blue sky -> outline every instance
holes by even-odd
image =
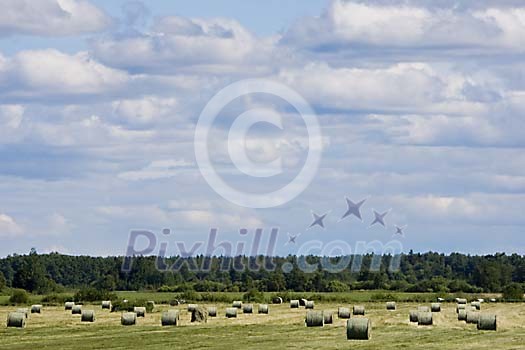
[[[101,255],[124,254],[131,229],[147,229],[170,243],[170,252],[177,253],[176,241],[187,245],[206,240],[210,228],[218,227],[220,240],[251,243],[254,229],[263,227],[267,241],[271,227],[280,227],[277,254],[296,253],[314,241],[329,250],[339,242],[353,250],[358,242],[400,242],[404,250],[473,253],[525,253],[525,137],[525,7],[518,1],[406,1],[384,0],[357,1],[266,1],[263,6],[254,1],[161,1],[2,0],[0,19],[0,251],[0,256],[27,252],[33,247],[42,252]],[[247,79],[266,79],[296,91],[313,108],[323,136],[314,142],[298,110],[281,95],[250,94],[231,101],[218,115],[206,142],[214,168],[226,184],[245,193],[267,194],[286,185],[300,173],[310,151],[323,147],[320,162],[297,196],[268,209],[240,206],[220,196],[221,190],[209,184],[199,168],[194,139],[199,116],[211,99],[230,84]],[[257,116],[279,115],[282,125],[254,124],[244,140],[228,134],[242,112],[253,110]],[[264,166],[278,159],[283,170],[278,177],[253,177],[236,167],[235,157],[244,154],[255,164]],[[347,208],[345,196],[355,202],[366,199],[361,209],[362,221],[353,215],[341,220]],[[312,213],[327,214],[324,229],[318,226],[311,228]],[[385,226],[373,225],[374,211],[387,212]],[[288,234],[300,234],[294,244],[288,242]],[[404,227],[404,236],[394,235],[397,226]],[[174,232],[168,237],[159,234],[166,227]],[[249,235],[239,235],[239,228],[248,228]],[[234,140],[232,149],[225,140]]]

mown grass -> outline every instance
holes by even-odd
[[[74,316],[59,307],[46,307],[41,315],[31,315],[25,329],[8,329],[4,326],[0,328],[1,349],[28,349],[35,347],[42,349],[165,349],[180,348],[203,349],[221,349],[227,347],[238,349],[338,349],[347,348],[370,349],[525,349],[525,304],[483,304],[482,311],[496,313],[498,317],[498,332],[478,331],[476,326],[457,321],[454,303],[443,303],[441,313],[435,315],[435,324],[430,327],[419,327],[408,322],[409,311],[420,305],[416,303],[398,303],[397,311],[387,311],[383,302],[363,302],[373,325],[371,341],[346,341],[346,321],[334,317],[334,324],[319,328],[305,328],[304,323],[305,309],[290,309],[288,304],[270,306],[270,315],[244,314],[240,313],[237,319],[225,319],[224,312],[228,304],[213,304],[219,308],[218,318],[212,318],[205,324],[192,324],[184,306],[177,307],[181,312],[181,324],[177,327],[160,327],[161,311],[171,307],[159,304],[155,311],[139,319],[136,326],[124,327],[120,325],[120,314],[101,310],[100,305],[85,305],[84,309],[91,308],[96,309],[97,321],[92,324],[81,324],[79,316]],[[316,309],[335,312],[341,304],[331,303],[316,303]],[[9,311],[15,307],[0,307],[0,318],[5,320]]]

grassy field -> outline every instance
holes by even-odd
[[[181,324],[177,327],[160,327],[161,311],[171,308],[167,305],[157,305],[155,311],[139,319],[136,326],[124,327],[120,325],[120,314],[101,310],[100,305],[85,305],[84,309],[96,309],[97,321],[92,324],[81,324],[79,316],[74,316],[59,307],[46,307],[41,315],[30,315],[26,329],[0,328],[1,349],[28,349],[35,346],[41,349],[166,349],[180,348],[203,349],[231,347],[238,349],[338,349],[346,348],[365,349],[506,349],[525,349],[525,304],[482,304],[482,311],[498,314],[498,332],[478,331],[476,326],[457,321],[454,303],[442,303],[442,313],[434,313],[435,325],[423,328],[408,322],[409,311],[421,304],[399,302],[397,311],[386,311],[383,302],[372,303],[363,303],[373,324],[372,339],[368,341],[346,341],[346,321],[334,317],[334,324],[319,328],[305,328],[304,323],[305,309],[290,309],[288,304],[270,305],[270,315],[244,314],[240,313],[237,319],[226,319],[223,313],[228,304],[217,304],[220,313],[217,318],[210,318],[207,324],[192,324],[184,306],[177,307],[181,312]],[[316,303],[316,309],[335,312],[340,304],[329,304]],[[14,307],[0,307],[0,318],[4,320]]]

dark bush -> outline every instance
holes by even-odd
[[[116,294],[108,291],[100,290],[93,288],[85,288],[78,291],[74,296],[74,300],[80,302],[93,302],[105,300],[111,300],[113,301],[118,299]]]
[[[29,295],[25,290],[21,289],[15,289],[12,293],[9,300],[11,304],[28,304],[29,302]]]

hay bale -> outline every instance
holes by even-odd
[[[9,313],[7,319],[7,327],[24,328],[26,324],[26,318],[25,314],[16,312],[12,312],[14,313]]]
[[[473,311],[466,311],[466,322],[470,324],[477,324],[479,320],[480,316],[481,315],[477,312]]]
[[[396,310],[396,302],[392,301],[391,302],[387,302],[386,305],[386,309],[389,310]]]
[[[341,307],[339,307],[338,310],[338,318],[343,319],[349,319],[351,317],[350,310],[349,308]]]
[[[252,314],[253,312],[253,304],[244,304],[242,310],[243,308],[243,313],[248,314]]]
[[[418,312],[418,325],[423,326],[433,325],[433,317],[432,312]]]
[[[217,308],[215,307],[209,307],[207,308],[208,314],[208,316],[211,317],[216,317],[217,315]]]
[[[133,312],[126,312],[121,315],[121,325],[128,326],[135,325],[136,323],[137,318],[137,314]]]
[[[463,298],[456,298],[457,305],[458,304],[467,304],[467,299]]]
[[[199,308],[198,304],[188,304],[187,309],[188,312],[193,312],[198,306]]]
[[[410,322],[415,323],[419,322],[418,321],[418,311],[416,310],[411,310],[409,314],[409,318]]]
[[[314,301],[307,301],[305,304],[305,309],[314,309]]]
[[[16,312],[19,313],[20,313],[24,314],[26,319],[27,319],[29,314],[29,310],[26,308],[18,308]]]
[[[82,313],[82,305],[74,305],[71,310],[71,313],[74,315],[81,315]]]
[[[477,328],[479,330],[491,330],[496,331],[497,329],[497,319],[495,314],[483,314],[483,313],[479,315],[479,318]]]
[[[145,317],[146,312],[146,308],[144,307],[134,307],[133,311],[137,316],[138,317]]]
[[[466,305],[464,304],[458,304],[456,308],[456,312],[459,313],[461,309],[462,310],[466,310]]]
[[[243,308],[242,307],[242,301],[235,301],[232,303],[232,307],[239,309]]]
[[[177,300],[171,300],[169,303],[170,306],[177,306],[179,305],[179,301]]]
[[[490,298],[489,301],[490,302],[494,303],[495,301],[496,303],[496,299],[494,298]]]
[[[42,309],[42,305],[32,305],[31,308],[31,314],[36,313],[40,314]]]
[[[280,297],[276,297],[272,299],[272,303],[275,304],[281,304],[283,303],[283,299]]]
[[[299,308],[299,300],[291,300],[290,303],[290,308]]]
[[[234,307],[230,308],[227,308],[226,311],[226,317],[229,318],[236,318],[237,316],[237,311],[238,309]]]
[[[111,301],[102,301],[102,305],[101,303],[102,309],[110,309],[111,311],[112,305]]]
[[[72,310],[72,309],[75,304],[74,302],[65,302],[64,307],[65,305],[65,310],[68,311]]]
[[[431,312],[441,312],[441,304],[439,303],[432,303],[431,306]]]
[[[347,321],[347,340],[369,340],[371,337],[371,321],[367,318],[352,318]]]
[[[481,308],[481,303],[478,301],[473,301],[472,303],[471,301],[471,306],[477,310],[479,311]]]
[[[365,307],[360,305],[357,305],[353,306],[353,315],[365,315]]]
[[[440,297],[439,298],[438,296],[437,301],[441,303],[441,302],[445,302],[445,299]]]
[[[467,313],[468,312],[464,309],[460,309],[458,313],[458,321],[466,321]]]
[[[259,304],[258,309],[258,314],[268,314],[269,312],[269,305],[267,304]]]
[[[161,316],[161,326],[177,326],[179,322],[180,317],[179,316],[179,311],[177,310],[170,310],[163,312]]]
[[[418,308],[418,312],[429,312],[431,311],[429,307],[427,306],[419,306]]]
[[[300,306],[305,307],[307,302],[308,302],[308,300],[303,298],[299,300],[299,302]]]
[[[325,311],[323,312],[324,318],[324,324],[332,324],[333,322],[333,313],[331,312]]]
[[[309,310],[306,315],[306,317],[305,322],[307,327],[323,327],[324,325],[324,316],[323,311],[315,311]]]
[[[81,322],[95,322],[95,314],[94,310],[83,310],[81,316]]]

